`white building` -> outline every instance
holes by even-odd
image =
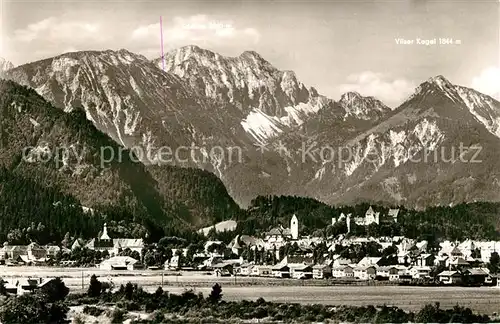
[[[252,276],[269,277],[273,275],[272,270],[272,266],[260,265],[255,265],[251,268],[250,275]]]
[[[415,279],[429,278],[430,276],[431,268],[428,266],[414,266],[409,269],[409,274]]]
[[[381,215],[380,212],[375,212],[371,205],[366,212],[364,216],[354,218],[354,222],[358,225],[367,226],[374,223],[379,225],[382,221],[387,222],[398,222],[399,209],[390,209],[386,215]]]
[[[130,257],[126,256],[115,256],[103,261],[99,264],[99,268],[102,270],[132,270],[137,269],[139,265],[138,263],[139,261]]]

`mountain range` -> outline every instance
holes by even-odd
[[[389,204],[420,208],[432,205],[444,205],[483,200],[500,201],[500,165],[497,152],[500,144],[500,103],[494,99],[469,88],[453,84],[441,75],[423,81],[400,106],[391,108],[373,97],[366,97],[354,92],[344,93],[338,101],[319,94],[315,88],[304,85],[293,71],[281,71],[254,51],[246,51],[236,57],[228,57],[194,46],[185,46],[153,60],[126,50],[73,52],[7,69],[4,77],[33,89],[54,106],[66,112],[82,111],[91,123],[121,146],[140,153],[146,171],[160,177],[165,164],[206,170],[213,173],[220,179],[236,202],[245,207],[257,195],[296,195],[312,197],[331,204],[346,204],[363,201],[381,201]],[[165,159],[165,148],[178,155]]]

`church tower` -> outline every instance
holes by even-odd
[[[298,220],[295,214],[292,217],[290,225],[290,229],[292,237],[293,240],[297,240],[299,235],[298,224]]]
[[[111,240],[111,239],[108,234],[107,231],[107,225],[105,222],[102,234],[100,238],[101,241],[107,241]]]
[[[346,218],[347,229],[347,233],[350,233],[351,229],[351,214],[348,214]]]

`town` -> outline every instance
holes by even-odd
[[[160,270],[211,272],[215,277],[251,277],[330,280],[332,284],[350,284],[364,282],[377,282],[381,284],[408,285],[433,285],[500,286],[498,278],[500,241],[478,241],[467,239],[461,242],[441,241],[438,247],[433,247],[425,240],[418,241],[401,236],[388,237],[354,236],[351,232],[352,226],[373,226],[398,222],[399,209],[390,209],[385,215],[369,206],[364,215],[341,214],[338,218],[332,218],[332,226],[346,226],[345,234],[329,237],[302,236],[299,231],[300,220],[294,213],[291,217],[289,227],[279,226],[271,229],[261,236],[237,235],[227,243],[209,238],[209,232],[216,232],[215,227],[203,232],[207,235],[204,244],[179,244],[179,238],[162,239],[157,244],[147,245],[142,239],[126,238],[111,238],[105,223],[100,236],[87,241],[78,238],[66,246],[49,245],[41,246],[34,242],[28,245],[10,245],[5,242],[0,252],[0,263],[7,267],[25,266],[92,267],[107,271]],[[16,286],[22,287],[17,277],[5,282],[9,291],[14,291]],[[28,290],[34,287],[30,283]],[[39,284],[46,281],[39,279]]]

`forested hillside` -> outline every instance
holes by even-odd
[[[351,229],[352,235],[385,236],[396,236],[403,235],[410,238],[431,240],[446,239],[454,240],[467,238],[474,239],[500,239],[500,203],[479,202],[452,206],[433,207],[422,211],[411,210],[400,206],[390,206],[379,204],[372,204],[373,209],[385,216],[390,208],[400,208],[398,222],[378,225],[374,224],[365,227],[352,224]],[[287,196],[260,196],[253,200],[243,219],[239,222],[237,231],[246,234],[254,234],[261,233],[281,224],[285,228],[289,227],[291,217],[295,213],[299,220],[299,229],[303,235],[313,234],[318,235],[335,235],[347,232],[345,221],[339,222],[332,227],[332,217],[338,218],[342,213],[346,214],[350,213],[354,216],[364,216],[370,205],[366,203],[359,204],[352,206],[330,206],[310,198]]]
[[[80,212],[57,211],[53,217],[48,215],[49,206],[57,201],[53,196],[57,192],[76,204],[107,209],[108,215],[116,210],[142,217],[155,236],[163,235],[165,231],[192,230],[201,225],[208,225],[237,215],[241,211],[228,194],[220,180],[210,173],[198,170],[159,166],[147,167],[135,161],[132,153],[121,148],[106,135],[96,129],[80,109],[67,114],[48,103],[33,90],[8,81],[0,80],[0,164],[3,168],[3,176],[7,181],[2,192],[3,208],[11,211],[17,207],[12,201],[23,201],[32,205],[33,210],[25,209],[19,211],[18,223],[14,224],[10,216],[5,218],[1,231],[5,235],[11,231],[45,219],[53,224],[42,224],[54,230],[53,236],[56,240],[74,225],[56,226],[59,219],[75,217],[75,222],[81,221],[81,235],[96,234],[102,223],[85,220]],[[31,192],[32,197],[39,195],[40,199],[24,200],[22,192]],[[45,216],[38,216],[35,211],[37,207],[46,209]],[[103,157],[103,152],[115,152],[115,159],[108,156]]]

